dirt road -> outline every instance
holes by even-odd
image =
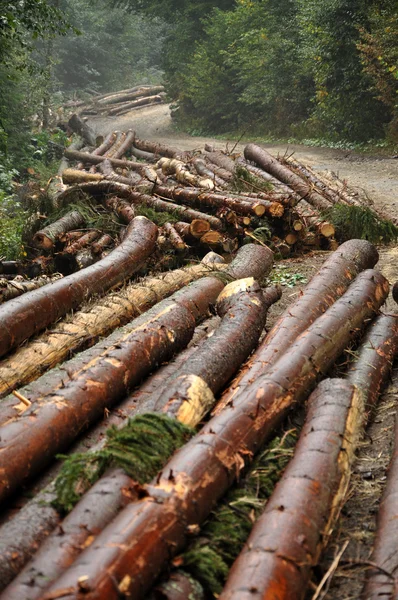
[[[378,503],[386,480],[386,470],[391,452],[394,418],[398,405],[398,369],[396,369],[390,385],[384,394],[358,453],[358,458],[354,468],[349,498],[329,545],[325,558],[315,574],[314,590],[347,538],[349,544],[334,575],[328,578],[325,588],[318,597],[327,600],[353,600],[359,597],[373,542]],[[294,145],[288,147],[284,144],[263,144],[273,154],[295,153],[297,158],[318,170],[330,170],[335,172],[351,186],[361,188],[374,203],[387,214],[398,217],[398,160],[377,156],[365,156],[349,151]],[[213,140],[209,138],[192,137],[173,128],[168,105],[157,105],[116,118],[93,118],[90,123],[98,133],[105,134],[114,130],[134,129],[139,137],[156,140],[184,150],[204,147],[205,142],[213,143],[219,149],[233,149],[236,140]],[[301,273],[310,278],[326,258],[327,253],[322,252],[283,262],[291,273]],[[398,279],[398,246],[379,247],[380,259],[378,267],[392,284]],[[282,301],[273,310],[273,319],[299,293],[300,287],[285,289]],[[397,307],[390,297],[385,310],[395,312]],[[236,145],[238,151],[243,149],[244,143]],[[309,591],[308,600],[312,599],[314,591]]]

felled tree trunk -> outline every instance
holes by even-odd
[[[130,172],[128,177],[119,175],[113,170],[111,162],[108,160],[103,161],[105,162],[100,163],[99,168],[100,170],[108,181],[113,181],[124,184],[130,186],[141,181],[141,177],[138,173]]]
[[[30,280],[24,280],[22,277],[8,281],[2,282],[5,281],[0,278],[0,303],[2,303],[22,295],[23,294],[41,287],[59,279],[63,275],[57,274],[50,277],[45,276]]]
[[[183,238],[187,243],[198,242],[202,236],[210,230],[210,225],[207,221],[199,220],[195,220],[190,223],[181,222],[173,223],[176,230]]]
[[[204,189],[210,190],[214,189],[214,183],[212,179],[207,178],[203,179],[192,173],[189,169],[187,164],[180,160],[163,157],[157,163],[158,168],[161,168],[163,173],[167,175],[173,175],[178,182],[187,185],[195,186]]]
[[[392,293],[393,298],[396,303],[398,304],[398,282],[395,282],[393,286]]]
[[[139,284],[128,284],[121,293],[109,294],[98,302],[75,314],[73,319],[60,322],[52,329],[42,334],[26,346],[21,347],[11,357],[0,362],[0,397],[19,386],[28,383],[38,377],[45,371],[66,359],[71,354],[89,344],[93,344],[99,337],[108,335],[111,331],[143,313],[159,301],[191,282],[207,275],[216,268],[200,265],[178,270],[155,277],[147,277]],[[18,411],[12,408],[16,405],[15,399],[10,398],[0,405],[1,423],[17,415]],[[226,270],[224,265],[216,269]]]
[[[376,248],[368,242],[363,240],[351,240],[341,245],[325,262],[319,271],[307,285],[294,304],[287,309],[280,317],[257,350],[224,395],[216,409],[219,412],[224,406],[238,397],[245,394],[248,387],[263,373],[270,369],[298,337],[306,329],[345,292],[353,279],[364,269],[373,267],[378,262],[378,254]]]
[[[326,210],[330,208],[331,204],[324,197],[314,190],[310,184],[294,173],[269,154],[266,150],[254,144],[249,144],[245,147],[244,154],[246,159],[252,161],[284,183],[288,185],[304,199],[319,210]]]
[[[133,207],[126,201],[115,196],[114,197],[108,198],[104,202],[107,207],[115,212],[121,220],[123,222],[128,224],[134,219],[135,213]]]
[[[136,108],[153,104],[161,103],[163,100],[163,95],[153,95],[131,101],[127,103],[123,106],[117,106],[109,110],[108,114],[116,116],[124,113]]]
[[[121,158],[127,153],[133,143],[135,135],[135,131],[129,130],[126,134],[124,140],[113,154],[113,159]]]
[[[164,301],[122,329],[115,332],[103,342],[84,352],[60,369],[57,375],[50,374],[43,382],[39,380],[29,389],[29,399],[35,403],[15,421],[0,427],[0,499],[10,495],[23,481],[40,471],[53,457],[56,453],[63,450],[78,434],[101,416],[104,410],[117,402],[153,368],[187,345],[192,335],[196,320],[204,316],[224,287],[224,283],[216,277],[207,277],[178,292],[170,299]],[[272,264],[272,252],[265,248],[245,246],[230,266],[227,272],[233,277],[243,272],[248,275],[267,272]],[[34,408],[35,426],[31,427],[30,414]],[[28,446],[30,461],[26,463],[26,453]]]
[[[300,600],[304,597],[311,573],[311,568],[315,566],[334,526],[344,502],[350,479],[351,469],[362,428],[366,420],[366,409],[374,405],[382,388],[387,381],[398,346],[398,316],[382,316],[373,324],[359,350],[358,356],[346,380],[338,379],[323,381],[309,399],[309,411],[293,458],[269,501],[263,514],[255,525],[244,549],[232,568],[227,584],[220,598],[224,600],[264,599],[275,593],[280,600]]]
[[[166,222],[163,227],[165,234],[170,241],[174,249],[178,252],[184,251],[187,247],[184,241],[179,234],[172,224]]]
[[[82,137],[86,143],[90,146],[96,146],[96,136],[92,128],[87,125],[77,114],[73,114],[70,118],[68,122],[68,126],[76,133]]]
[[[137,217],[131,224],[127,235],[124,240],[113,252],[94,266],[59,280],[48,286],[30,292],[19,298],[9,302],[0,308],[0,319],[2,326],[0,333],[0,357],[25,340],[77,307],[84,301],[96,294],[101,294],[113,287],[122,283],[134,273],[153,251],[157,232],[156,226],[144,217]]]
[[[208,168],[205,160],[199,158],[193,159],[193,164],[198,174],[212,180],[214,184],[218,187],[223,189],[227,187],[227,182],[216,174],[215,172]]]
[[[347,293],[294,344],[269,375],[260,377],[244,399],[236,402],[210,421],[199,434],[174,455],[152,484],[144,487],[147,496],[125,508],[81,555],[69,569],[48,589],[44,598],[50,598],[64,590],[66,600],[82,597],[81,583],[84,577],[84,592],[86,600],[117,599],[121,586],[125,594],[134,593],[134,598],[142,598],[168,560],[184,546],[190,526],[202,523],[217,501],[232,483],[251,456],[264,442],[292,404],[305,398],[321,373],[325,373],[366,320],[376,312],[388,293],[388,283],[382,275],[374,270],[360,275]]]
[[[117,103],[122,103],[126,101],[131,101],[142,96],[147,97],[155,94],[164,91],[164,86],[151,86],[141,87],[131,92],[121,93],[110,95],[104,98],[99,100],[99,103],[104,105],[108,104]]]
[[[184,153],[171,147],[167,145],[157,143],[146,140],[142,140],[138,138],[134,138],[134,146],[139,149],[144,151],[163,156],[170,158],[177,158]]]
[[[231,158],[220,152],[214,152],[206,152],[205,155],[208,160],[219,167],[233,175],[235,170],[236,164]]]
[[[64,234],[74,229],[81,227],[84,223],[84,217],[77,211],[71,211],[56,221],[47,226],[36,233],[33,238],[33,243],[39,247],[47,250],[52,249],[56,241]]]
[[[98,156],[105,154],[112,146],[114,143],[116,139],[116,134],[115,132],[111,132],[98,147],[94,150],[93,150],[92,154]]]
[[[176,215],[183,220],[190,222],[198,219],[206,221],[215,229],[222,229],[223,227],[222,221],[216,217],[187,207],[183,205],[179,205],[171,202],[162,200],[162,199],[137,192],[132,191],[130,194],[131,199],[136,203],[144,204],[152,208],[158,212],[168,212]]]
[[[107,234],[105,234],[100,237],[100,239],[92,244],[91,249],[94,255],[98,255],[102,254],[103,251],[107,249],[113,245],[113,240],[111,236]]]
[[[99,164],[105,160],[109,160],[113,167],[128,168],[140,172],[144,165],[141,163],[133,161],[122,159],[124,160],[108,157],[110,156],[99,156],[92,153],[82,152],[75,150],[65,149],[65,156],[71,160],[80,161],[85,163],[94,164]]]
[[[297,203],[294,210],[299,216],[308,226],[316,231],[324,237],[329,238],[335,235],[335,229],[333,225],[329,222],[321,218],[304,199],[299,202]]]

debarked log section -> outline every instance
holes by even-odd
[[[30,387],[32,406],[15,421],[0,427],[0,500],[11,494],[22,482],[42,469],[56,453],[65,449],[76,436],[101,416],[104,410],[123,398],[138,382],[154,368],[187,345],[192,335],[197,320],[203,318],[225,285],[218,277],[206,277],[181,290],[108,338],[64,365],[57,373],[52,372],[44,375],[44,381],[39,380]],[[272,266],[273,254],[268,248],[257,246],[244,246],[226,272],[240,279],[242,274],[260,277],[268,273]],[[30,461],[26,465],[27,454]]]
[[[43,329],[70,311],[77,308],[84,301],[96,294],[102,294],[113,287],[122,283],[138,270],[143,263],[154,250],[157,236],[157,227],[150,221],[144,217],[137,217],[132,222],[122,243],[106,257],[94,265],[41,288],[28,293],[21,297],[10,301],[0,308],[0,321],[2,325],[0,331],[0,357],[35,333]]]
[[[257,451],[295,402],[304,399],[322,373],[327,371],[342,351],[359,332],[366,320],[374,315],[388,294],[388,281],[377,271],[368,271],[360,275],[343,297],[301,336],[269,374],[259,378],[247,394],[214,418],[193,439],[174,455],[153,484],[145,487],[146,496],[125,508],[46,593],[43,598],[50,599],[64,589],[66,599],[117,599],[121,588],[125,594],[134,593],[134,598],[142,598],[170,557],[181,549],[186,542],[189,529],[203,522],[217,501],[232,483],[253,454]]]
[[[281,291],[277,288],[270,288],[263,293],[252,277],[231,283],[222,291],[217,301],[217,309],[223,320],[220,327],[192,353],[181,369],[177,369],[173,377],[173,384],[166,387],[176,389],[176,395],[169,393],[154,410],[166,414],[191,427],[196,426],[214,403],[214,394],[238,367],[256,344],[263,328],[268,307],[280,297]],[[117,513],[123,503],[127,490],[134,490],[134,483],[121,469],[110,469],[101,479],[82,499],[54,533],[48,539],[37,554],[3,594],[4,600],[10,600],[23,597],[30,600],[38,599],[45,588],[67,568],[79,554],[89,539],[103,529]],[[230,360],[220,361],[220,352]],[[145,404],[153,404],[152,399],[148,397]],[[99,492],[113,489],[113,494]],[[231,353],[231,343],[236,346]],[[95,503],[95,511],[89,510]]]
[[[378,260],[378,254],[376,248],[366,240],[349,240],[340,246],[325,262],[308,284],[295,302],[285,310],[243,369],[223,396],[216,411],[220,411],[226,404],[245,392],[248,387],[262,374],[274,365],[278,359],[291,345],[302,332],[308,327],[344,293],[351,282],[362,270],[374,267]]]

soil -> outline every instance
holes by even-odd
[[[366,571],[366,561],[369,561],[376,527],[376,514],[387,475],[387,469],[392,449],[393,430],[398,402],[398,369],[394,370],[390,384],[381,399],[357,453],[357,460],[354,466],[348,498],[324,556],[316,570],[308,597],[326,600],[352,600],[359,599]],[[398,160],[389,157],[361,155],[351,151],[295,145],[261,144],[274,155],[294,152],[296,158],[320,171],[334,171],[351,186],[362,190],[369,200],[391,217],[398,217]],[[171,121],[169,107],[165,105],[156,105],[118,117],[110,118],[92,118],[89,123],[102,135],[115,130],[135,129],[138,137],[156,140],[183,150],[203,149],[205,143],[211,143],[218,149],[242,151],[245,144],[236,141],[193,137],[175,130]],[[289,273],[303,275],[309,280],[328,256],[328,252],[314,252],[303,257],[282,261]],[[398,280],[398,247],[392,246],[379,247],[380,259],[378,267],[392,284]],[[303,284],[284,288],[282,300],[270,310],[269,326],[277,317],[299,294]],[[328,570],[334,558],[348,539],[348,544],[335,571],[329,576],[322,590],[317,590],[319,582]],[[384,310],[388,312],[396,312],[396,306],[390,295]]]

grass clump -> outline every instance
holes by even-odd
[[[127,474],[140,483],[145,483],[154,477],[174,451],[183,445],[194,433],[192,429],[165,415],[153,413],[145,413],[129,420],[126,426],[120,429],[112,426],[107,432],[107,439],[104,447],[98,451],[79,454],[74,454],[66,459],[55,484],[56,498],[53,504],[58,510],[69,513],[83,495],[102,475],[109,466],[117,466],[123,468]]]
[[[339,241],[351,239],[365,239],[372,243],[389,243],[398,240],[398,227],[391,221],[380,217],[367,207],[354,206],[337,203],[324,213],[324,217],[335,226],[336,231],[336,235]]]
[[[142,204],[134,207],[137,215],[144,216],[150,220],[154,223],[159,227],[163,226],[166,222],[173,223],[177,222],[181,220],[180,216],[173,212],[158,212],[149,207]]]
[[[239,192],[255,192],[253,193],[262,192],[266,193],[273,189],[272,184],[256,176],[251,173],[244,167],[238,164],[235,169],[234,176],[232,183],[232,190]]]

